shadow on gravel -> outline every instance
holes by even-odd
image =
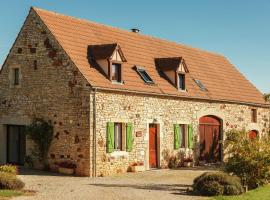
[[[67,175],[60,174],[58,173],[45,171],[33,169],[23,168],[25,167],[19,167],[19,175],[30,175],[28,176],[35,175],[47,176],[51,176],[66,177],[64,176],[70,177]]]
[[[102,187],[121,188],[128,188],[139,189],[150,190],[154,190],[170,192],[175,195],[189,195],[194,196],[196,195],[192,194],[188,188],[191,188],[191,185],[181,184],[148,184],[144,185],[132,184],[89,184],[92,186]]]

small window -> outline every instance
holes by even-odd
[[[114,149],[117,150],[122,150],[122,134],[123,136],[122,129],[122,123],[115,123],[114,126]]]
[[[257,109],[251,109],[251,122],[253,123],[257,123]]]
[[[14,85],[19,85],[19,68],[15,68],[14,70],[13,68],[14,78]]]
[[[111,73],[111,80],[115,82],[119,82],[120,84],[121,80],[121,64],[117,64],[113,63],[111,69],[112,70]]]
[[[148,74],[143,68],[138,68],[137,66],[137,71],[142,78],[146,83],[153,84],[154,82],[153,81]]]
[[[187,125],[185,124],[180,124],[180,128],[182,135],[181,142],[182,140],[181,147],[182,148],[187,148]]]
[[[195,82],[202,91],[207,91],[206,87],[204,85],[200,80],[196,79],[194,79]]]
[[[179,83],[178,81],[179,87],[180,90],[185,90],[186,89],[185,84],[185,74],[179,73],[178,75],[178,79]]]

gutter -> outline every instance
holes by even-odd
[[[270,109],[270,104],[266,104],[254,103],[237,101],[229,100],[223,100],[215,99],[203,98],[189,97],[181,96],[166,94],[163,93],[163,94],[152,92],[143,92],[135,90],[116,89],[113,89],[102,87],[94,87],[92,88],[97,89],[105,91],[120,92],[125,92],[134,94],[155,95],[153,96],[169,97],[185,99],[195,100],[199,101],[203,101],[212,102],[210,101],[218,102],[236,104],[251,106],[254,106],[259,107],[266,108]]]

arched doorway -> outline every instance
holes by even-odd
[[[254,130],[252,130],[248,132],[248,136],[250,139],[254,139],[258,137],[258,131]]]
[[[221,145],[219,141],[221,140],[221,123],[220,119],[214,116],[204,116],[199,119],[200,144],[200,159],[201,161],[212,162],[216,162],[221,161]]]

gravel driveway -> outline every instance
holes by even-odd
[[[83,177],[78,177],[62,176],[57,174],[35,171],[23,170],[22,175],[18,176],[26,183],[26,188],[24,189],[37,191],[37,194],[33,196],[24,196],[13,198],[17,200],[87,200],[139,200],[143,199],[152,200],[160,200],[183,199],[187,200],[192,199],[202,199],[201,197],[193,196],[187,194],[186,189],[191,186],[194,178],[204,172],[203,170],[199,169],[189,170],[191,169],[182,169],[180,170],[156,170],[137,173],[128,173],[112,177],[93,178]]]

